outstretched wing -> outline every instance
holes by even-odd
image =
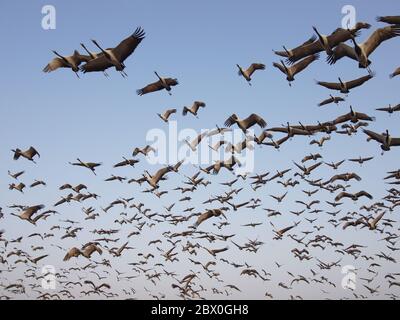
[[[256,70],[263,70],[265,69],[265,65],[260,63],[254,63],[252,64],[251,64],[249,68],[245,72],[249,74],[250,77]]]
[[[264,119],[262,118],[258,115],[253,113],[249,117],[244,120],[248,125],[247,127],[250,127],[256,124],[257,124],[262,128],[263,128],[267,125]]]
[[[59,68],[64,68],[69,67],[67,63],[62,59],[57,57],[58,58],[55,58],[49,63],[44,67],[43,72],[48,73],[56,70]]]
[[[395,26],[390,26],[383,28],[377,29],[362,45],[365,50],[367,56],[368,56],[383,42],[392,38],[396,37],[400,35],[400,26],[399,26],[393,25]]]
[[[319,54],[314,54],[302,60],[291,67],[293,71],[293,75],[294,75],[302,71],[306,68],[314,61],[319,59]]]
[[[351,47],[343,43],[341,43],[333,50],[331,54],[329,54],[327,58],[327,62],[331,65],[336,63],[339,60],[346,56],[354,60],[358,61],[355,50]]]
[[[382,22],[390,24],[395,24],[400,25],[400,16],[379,16],[375,19],[379,22]]]
[[[285,70],[284,66],[278,63],[275,63],[274,61],[273,66],[279,69],[282,73],[286,74],[286,70]]]
[[[340,90],[341,88],[340,83],[334,83],[318,81],[316,83],[321,86],[325,87],[332,90]]]
[[[386,136],[379,134],[370,130],[368,130],[364,129],[363,132],[369,136],[372,139],[378,142],[383,143],[385,142]]]
[[[81,71],[85,73],[90,72],[94,72],[103,71],[113,66],[113,65],[106,57],[102,52],[97,58],[91,60],[82,66],[80,67]]]
[[[122,62],[132,54],[140,43],[145,37],[145,33],[143,29],[139,26],[132,35],[122,41],[121,42],[118,46],[113,49],[113,51],[117,59],[121,62]]]
[[[374,76],[373,72],[372,74],[369,74],[366,76],[353,80],[346,83],[348,89],[351,89],[360,86],[366,82],[374,77]]]
[[[137,94],[141,96],[145,94],[161,90],[164,88],[160,80],[159,81],[152,83],[138,90],[137,89]]]

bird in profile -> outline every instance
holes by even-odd
[[[325,100],[324,100],[318,104],[319,107],[324,106],[329,104],[334,103],[337,105],[339,105],[339,102],[345,101],[345,99],[341,97],[335,97],[331,95],[330,94],[330,98],[329,98]]]
[[[45,186],[46,186],[46,183],[42,180],[35,180],[30,186],[30,188],[33,188],[40,185]]]
[[[68,56],[64,56],[60,55],[57,51],[53,51],[53,52],[57,57],[47,64],[43,70],[43,72],[48,73],[49,73],[56,70],[60,68],[70,68],[76,75],[79,79],[78,70],[79,72],[79,67],[81,63],[90,61],[92,57],[85,55],[81,55],[76,49],[73,54],[74,55]]]
[[[11,173],[10,169],[9,171],[8,169],[8,175],[16,180],[18,180],[19,177],[25,173],[25,171],[20,171],[15,173]]]
[[[137,90],[137,94],[140,96],[165,89],[167,91],[169,95],[173,95],[171,93],[172,87],[178,85],[179,83],[177,79],[171,78],[164,78],[159,76],[157,72],[154,72],[157,77],[159,80],[146,86],[142,88]]]
[[[17,184],[13,183],[9,185],[9,190],[16,190],[22,193],[23,193],[23,189],[27,186],[25,184],[21,182],[22,183]]]
[[[161,120],[162,119],[165,123],[167,123],[169,122],[169,118],[171,115],[176,113],[177,111],[177,109],[170,109],[166,110],[163,114],[157,113],[157,114]]]
[[[38,156],[40,159],[40,155],[39,153],[35,148],[31,146],[28,150],[24,151],[23,151],[18,148],[14,150],[10,150],[14,153],[13,159],[16,160],[17,160],[21,157],[33,162],[34,163],[36,163],[34,159],[35,156]]]
[[[39,219],[43,218],[44,214],[37,215],[35,218],[32,218],[33,215],[37,214],[37,212],[41,210],[46,206],[42,205],[37,205],[33,206],[24,208],[20,214],[18,215],[17,215],[13,213],[10,214],[16,216],[22,220],[25,220],[35,225],[36,225],[36,223]]]
[[[223,211],[224,210],[219,209],[215,209],[211,210],[208,210],[200,215],[194,225],[195,229],[196,228],[205,221],[211,218],[212,217],[218,217],[222,215],[223,216],[224,216],[226,220],[226,217]]]
[[[243,76],[247,82],[250,86],[252,85],[251,82],[252,79],[251,78],[252,74],[257,70],[265,70],[266,65],[259,63],[253,63],[245,70],[239,65],[238,64],[236,65],[238,68],[238,74],[239,76]]]
[[[103,49],[95,39],[91,41],[101,50],[101,54],[100,54],[95,58],[90,57],[90,60],[80,68],[84,73],[91,72],[103,72],[107,69],[114,66],[117,71],[121,72],[121,75],[126,76],[126,73],[124,72],[125,66],[124,61],[134,52],[137,47],[145,37],[145,33],[142,28],[138,27],[133,34],[122,41],[114,48]]]
[[[71,162],[68,163],[74,166],[78,166],[86,168],[90,170],[96,175],[96,171],[95,173],[96,168],[102,165],[102,163],[86,162],[81,161],[78,157],[77,160],[78,162],[73,163]]]
[[[205,108],[206,106],[206,104],[204,102],[200,101],[195,101],[192,106],[193,107],[189,108],[185,106],[183,109],[182,114],[184,116],[188,114],[186,113],[190,113],[195,116],[198,117],[198,110],[201,108]]]

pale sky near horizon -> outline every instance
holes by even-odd
[[[399,67],[399,38],[382,44],[371,57],[375,78],[351,92],[344,103],[318,108],[316,104],[334,93],[315,84],[315,80],[336,82],[338,77],[349,81],[367,74],[353,61],[345,58],[332,67],[325,62],[326,53],[297,76],[290,88],[283,74],[271,64],[280,60],[271,50],[297,46],[313,34],[312,26],[317,26],[321,33],[328,34],[341,26],[343,5],[353,5],[356,10],[356,20],[371,23],[371,30],[361,30],[360,42],[365,40],[375,28],[387,26],[374,20],[379,15],[398,15],[400,6],[396,1],[367,2],[363,1],[308,1],[291,3],[279,1],[162,1],[18,1],[2,1],[0,5],[0,34],[2,41],[2,58],[0,108],[0,179],[1,183],[0,204],[6,216],[0,223],[8,240],[25,235],[21,247],[29,251],[31,243],[27,235],[37,231],[46,232],[61,219],[79,220],[84,228],[75,239],[59,240],[62,230],[49,240],[68,248],[82,245],[93,238],[90,230],[102,228],[121,228],[113,220],[120,218],[118,208],[105,215],[100,210],[119,197],[132,197],[154,211],[164,213],[163,207],[177,201],[174,214],[182,214],[187,206],[197,207],[194,212],[216,207],[201,204],[209,197],[230,189],[219,184],[234,179],[232,174],[224,171],[218,176],[204,177],[214,183],[195,192],[189,204],[177,202],[183,195],[171,190],[197,171],[192,165],[184,166],[180,175],[170,175],[160,188],[170,193],[160,199],[141,191],[148,187],[103,181],[112,174],[138,179],[145,169],[153,173],[161,166],[148,164],[142,155],[136,168],[112,169],[114,164],[131,155],[133,148],[147,145],[146,134],[153,129],[163,130],[168,138],[168,127],[156,114],[171,108],[179,109],[171,118],[177,120],[178,132],[187,128],[197,131],[222,126],[229,115],[236,113],[242,118],[254,112],[265,118],[268,128],[287,123],[327,121],[348,112],[350,104],[358,111],[373,115],[377,118],[368,128],[378,132],[388,129],[393,136],[400,136],[397,114],[390,115],[374,111],[379,107],[399,104],[400,78],[389,79],[389,74]],[[265,243],[256,254],[240,251],[231,243],[229,252],[219,255],[238,263],[247,262],[258,270],[265,269],[273,274],[272,280],[264,283],[260,279],[240,276],[239,270],[219,262],[216,268],[225,282],[237,285],[243,292],[234,292],[230,298],[262,299],[266,290],[282,300],[298,294],[311,299],[320,297],[322,288],[330,292],[328,298],[353,297],[350,292],[342,290],[340,268],[320,272],[336,283],[337,288],[299,283],[290,291],[277,287],[278,282],[291,283],[287,272],[310,275],[309,268],[316,270],[316,259],[302,263],[289,252],[298,244],[288,239],[274,242],[270,220],[278,227],[285,227],[301,220],[301,232],[313,227],[303,219],[318,217],[314,214],[297,217],[288,212],[303,209],[294,200],[310,201],[300,190],[312,188],[305,184],[293,190],[272,182],[254,193],[248,184],[233,202],[239,203],[258,196],[264,204],[256,210],[244,209],[229,216],[230,226],[222,230],[215,228],[209,220],[200,230],[235,235],[234,241],[242,244],[256,238]],[[362,156],[375,156],[372,161],[361,166],[347,162],[340,168],[340,173],[356,171],[364,180],[352,183],[351,192],[365,190],[374,195],[375,202],[385,195],[388,188],[382,180],[387,171],[398,169],[399,150],[395,148],[382,155],[378,143],[368,142],[361,130],[351,137],[334,134],[322,149],[309,145],[311,138],[296,137],[283,145],[280,152],[268,147],[255,148],[255,174],[291,168],[290,178],[296,171],[292,161],[299,162],[306,154],[320,152],[327,163]],[[54,56],[51,49],[68,56],[76,49],[83,53],[80,42],[95,50],[89,39],[95,39],[106,48],[115,46],[139,26],[145,30],[146,37],[126,63],[126,80],[113,69],[107,70],[111,78],[105,78],[101,73],[81,74],[79,79],[68,69],[46,74],[41,70]],[[67,182],[72,184],[85,183],[90,191],[102,195],[97,202],[74,203],[56,208],[61,213],[35,227],[10,215],[7,206],[14,204],[32,205],[42,203],[49,209],[65,194],[57,188]],[[146,229],[141,236],[129,238],[129,245],[135,248],[116,259],[107,254],[93,259],[110,258],[114,268],[134,275],[127,263],[138,261],[140,252],[156,254],[156,259],[151,263],[163,262],[155,246],[148,247],[147,243],[168,230],[175,232],[184,231],[190,223],[175,227],[165,223]],[[327,221],[332,217],[324,215],[317,223],[326,227],[326,234],[346,245],[357,243],[368,245],[368,255],[388,251],[379,234],[366,230],[333,228]],[[169,298],[176,298],[177,290],[172,290],[170,281],[158,282],[156,287],[142,276],[129,282],[115,280],[114,270],[108,280],[117,293],[130,286],[136,289],[136,298],[150,298],[147,288],[153,295],[163,291]],[[342,258],[341,266],[349,264],[362,270],[361,277],[371,277],[366,269],[370,261],[340,255],[331,248],[324,250],[313,248],[313,256],[330,263]],[[157,80],[153,72],[179,79],[179,85],[172,89],[172,97],[163,91],[139,97],[135,90]],[[198,257],[181,254],[180,262],[165,265],[168,271],[176,270],[180,279],[191,270],[203,271],[188,262],[188,257],[206,263],[212,257],[200,249]],[[20,180],[29,185],[35,179],[44,179],[48,186],[25,190],[25,194],[7,188],[12,181],[7,171],[26,171]],[[376,259],[382,266],[379,278],[373,281],[373,286],[381,285],[380,299],[388,292],[400,293],[396,288],[388,289],[384,274],[399,271],[395,264]],[[246,67],[253,62],[266,63],[266,70],[254,73],[251,87],[237,75],[236,63]],[[42,154],[36,165],[25,160],[13,161],[11,148],[28,149],[32,145]],[[65,253],[46,244],[49,257],[42,261],[59,269],[74,266],[76,261],[61,262]],[[43,30],[41,9],[45,4],[56,7],[56,30]],[[67,164],[78,159],[103,163],[95,177],[90,171]],[[206,101],[206,108],[200,110],[198,119],[190,115],[182,117],[182,106],[189,106],[196,100]],[[85,221],[81,208],[91,205],[98,209],[101,217],[94,221]],[[345,199],[342,215],[372,201],[362,199],[356,203]],[[322,165],[311,177],[326,179],[337,172]],[[325,211],[334,210],[322,202],[335,198],[333,194],[320,192],[316,197]],[[262,208],[273,208],[284,213],[269,220]],[[117,246],[123,244],[132,227],[124,225]],[[11,279],[0,272],[0,283],[6,284],[22,275],[17,270]],[[281,205],[268,195],[280,195],[287,191],[289,195]],[[203,272],[201,281],[209,289],[216,286]],[[262,221],[264,225],[253,229],[240,226],[246,223]],[[203,245],[216,248],[226,246],[223,242],[209,244],[204,240]],[[224,299],[222,295],[214,295],[209,291],[203,295],[207,298]],[[368,294],[360,279],[357,293]],[[82,266],[88,263],[82,256],[77,263]],[[279,269],[275,268],[275,260],[285,265]],[[169,249],[170,245],[164,239],[162,249]],[[389,217],[397,221],[396,210]],[[42,242],[35,238],[33,244],[38,245]]]

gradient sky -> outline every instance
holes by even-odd
[[[135,168],[112,169],[112,165],[131,155],[133,148],[146,146],[146,133],[153,128],[169,129],[156,115],[170,108],[178,108],[178,113],[172,117],[178,121],[178,129],[191,128],[198,130],[221,126],[232,112],[243,118],[254,112],[264,117],[270,127],[287,123],[327,121],[347,112],[351,104],[356,110],[376,116],[377,120],[368,127],[378,133],[388,128],[394,136],[400,136],[398,116],[375,112],[374,108],[398,104],[399,78],[389,79],[389,74],[400,65],[398,38],[383,44],[371,57],[376,77],[361,87],[354,90],[340,106],[317,107],[317,103],[329,96],[330,91],[314,84],[314,80],[336,81],[339,76],[347,81],[367,74],[353,60],[343,59],[333,66],[325,64],[325,54],[297,77],[291,88],[283,75],[271,65],[279,59],[271,50],[297,46],[313,34],[312,25],[326,35],[341,26],[343,5],[351,4],[356,8],[357,20],[373,24],[371,30],[363,30],[360,38],[362,42],[375,28],[385,26],[375,21],[377,15],[398,15],[400,7],[398,1],[367,2],[363,1],[308,1],[292,3],[277,1],[249,1],[241,3],[226,1],[116,1],[110,2],[88,1],[2,1],[0,5],[0,36],[2,40],[2,58],[0,108],[0,180],[3,190],[0,194],[0,205],[8,216],[7,206],[15,203],[30,205],[44,203],[48,210],[64,194],[57,189],[64,183],[85,183],[90,191],[102,195],[97,202],[83,203],[86,207],[92,205],[99,209],[119,197],[135,197],[135,203],[142,202],[152,210],[162,212],[162,207],[177,201],[182,195],[173,191],[160,200],[153,195],[140,193],[145,187],[103,181],[112,174],[136,178],[146,169],[153,173],[160,166],[149,166],[143,157]],[[239,276],[239,271],[220,262],[216,268],[226,282],[239,286],[243,292],[230,296],[234,298],[262,298],[266,290],[278,298],[287,299],[292,292],[308,298],[320,298],[320,287],[297,284],[291,293],[277,287],[278,282],[289,282],[286,270],[296,274],[309,274],[310,267],[315,269],[315,261],[299,263],[289,251],[297,244],[287,240],[276,242],[264,211],[260,208],[254,211],[247,209],[231,214],[231,225],[221,232],[209,221],[200,229],[227,234],[236,233],[235,242],[243,243],[249,238],[258,238],[266,243],[257,254],[243,253],[230,244],[231,250],[222,256],[241,263],[246,261],[259,270],[263,268],[273,274],[272,281],[264,283],[257,279]],[[334,135],[323,149],[309,145],[310,138],[297,137],[283,145],[279,152],[271,148],[256,148],[256,173],[293,168],[292,160],[300,161],[305,154],[320,152],[327,162],[361,156],[375,156],[374,160],[362,166],[346,163],[341,168],[340,172],[355,171],[364,178],[361,182],[353,183],[351,191],[366,190],[375,196],[376,201],[386,193],[382,179],[387,171],[398,169],[399,150],[394,149],[381,157],[379,145],[373,142],[367,143],[363,132],[351,137]],[[69,70],[61,70],[48,74],[42,72],[43,67],[54,57],[52,49],[69,56],[82,43],[95,50],[89,39],[96,39],[104,47],[113,47],[139,27],[144,27],[146,37],[126,63],[128,78],[124,79],[116,71],[109,69],[109,80],[100,73],[86,74],[79,79]],[[309,201],[299,189],[311,189],[306,185],[289,191],[286,203],[278,205],[268,195],[284,194],[285,190],[280,184],[272,183],[254,192],[248,187],[235,199],[235,203],[254,197],[263,198],[263,207],[274,208],[285,214],[272,220],[276,226],[285,227],[305,217],[297,218],[288,211],[303,209],[293,202],[298,199]],[[82,204],[74,203],[59,208],[60,216],[54,216],[36,227],[10,216],[0,221],[0,229],[5,229],[8,239],[38,231],[45,232],[61,218],[83,221]],[[114,268],[133,274],[126,263],[137,261],[139,252],[157,252],[156,247],[149,248],[145,245],[166,230],[183,231],[186,226],[173,227],[165,223],[147,230],[139,237],[132,237],[129,244],[137,249],[125,252],[123,257],[112,260]],[[378,234],[365,230],[334,228],[326,222],[330,217],[322,216],[317,223],[326,226],[327,234],[348,245],[354,242],[369,245],[368,253],[373,254],[386,249]],[[113,221],[119,217],[119,207],[93,221],[81,222],[84,229],[76,238],[62,241],[63,248],[82,245],[94,236],[87,231],[97,228],[115,228]],[[115,283],[115,276],[109,279],[116,291],[132,286],[137,290],[135,298],[149,298],[144,286],[153,293],[164,292],[170,298],[175,298],[177,292],[171,290],[169,281],[154,286],[142,276],[130,283]],[[222,172],[218,177],[207,177],[214,185],[192,194],[195,211],[204,211],[207,207],[200,204],[209,197],[230,190],[218,184],[234,179],[231,173]],[[136,89],[156,80],[153,71],[179,80],[180,84],[173,88],[171,97],[164,91],[140,97],[136,95]],[[11,179],[8,172],[27,171],[21,179],[28,185],[35,179],[44,179],[48,184],[46,188],[27,189],[24,195],[7,189]],[[253,62],[266,63],[267,69],[254,75],[251,88],[237,74],[236,63],[246,67]],[[25,149],[32,145],[42,154],[37,166],[24,160],[13,162],[11,148]],[[43,30],[41,26],[41,7],[48,4],[55,6],[57,14],[57,30]],[[326,288],[331,294],[325,297],[335,298],[353,295],[340,288],[341,270],[337,268],[325,274],[337,284],[337,288]],[[47,250],[51,255],[42,262],[54,265],[57,269],[73,266],[76,262],[62,263],[64,253],[49,246]],[[67,165],[78,157],[85,161],[103,162],[96,177],[87,170]],[[171,175],[161,189],[171,190],[197,169],[189,165],[177,176]],[[181,115],[182,106],[191,105],[194,100],[204,101],[208,106],[199,112],[199,118]],[[182,277],[196,267],[188,264],[186,256],[182,254],[181,262],[167,265],[166,269],[175,271]],[[341,256],[331,251],[315,248],[312,255],[324,261],[335,261]],[[351,264],[363,270],[362,276],[369,277],[365,270],[370,262],[345,256],[340,265]],[[361,200],[356,204],[346,200],[341,212],[353,211],[369,201]],[[313,178],[332,176],[335,172],[324,166],[313,174]],[[250,221],[265,221],[263,226],[251,229],[239,226]],[[396,271],[396,265],[379,261],[383,266],[382,274]],[[332,201],[333,194],[319,192],[317,198]],[[133,229],[124,225],[119,245],[125,241],[124,236]],[[207,262],[211,256],[202,253],[193,259]],[[202,280],[209,288],[216,286],[203,273]],[[180,215],[187,204],[177,204],[175,213]],[[11,279],[0,273],[0,283],[8,283]],[[29,250],[31,243],[26,238],[20,246]],[[300,230],[308,230],[313,227],[303,221]],[[51,240],[59,244],[62,230]],[[224,243],[206,244],[213,248],[224,247]],[[388,291],[386,282],[381,289],[381,298]],[[275,269],[274,260],[284,264],[283,268]],[[206,298],[225,298],[208,292]],[[85,265],[87,261],[79,257],[78,265]],[[360,284],[359,293],[367,294]],[[165,240],[162,249],[170,249]]]

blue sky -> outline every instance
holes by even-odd
[[[333,67],[325,63],[325,54],[297,77],[291,88],[283,75],[271,65],[279,59],[271,52],[285,45],[290,48],[302,43],[313,34],[312,25],[327,35],[341,25],[343,5],[351,4],[356,8],[357,20],[372,23],[372,30],[363,30],[360,38],[362,42],[375,28],[385,26],[375,21],[376,15],[396,15],[400,9],[397,1],[370,2],[360,1],[311,1],[291,3],[278,1],[165,1],[117,1],[109,2],[89,1],[3,1],[0,5],[0,34],[2,41],[2,58],[0,108],[0,179],[2,186],[0,205],[4,209],[12,203],[30,204],[43,203],[50,209],[63,193],[57,190],[62,183],[86,183],[90,190],[103,196],[93,206],[104,207],[115,198],[134,196],[136,202],[143,202],[155,211],[177,200],[175,191],[160,200],[151,195],[141,193],[139,186],[104,182],[111,173],[133,178],[140,176],[144,169],[154,172],[158,167],[149,167],[143,158],[136,168],[113,170],[112,165],[131,154],[134,147],[146,145],[146,133],[153,128],[168,129],[156,114],[170,108],[177,108],[178,129],[191,128],[197,130],[222,126],[229,114],[236,113],[242,118],[254,112],[264,117],[270,127],[286,123],[328,121],[348,111],[351,104],[356,110],[378,117],[369,129],[380,132],[387,128],[395,136],[400,136],[397,116],[374,112],[375,108],[398,103],[399,79],[389,79],[389,74],[400,65],[398,56],[399,40],[395,39],[383,44],[371,57],[376,77],[360,88],[355,89],[341,106],[317,107],[317,103],[329,96],[329,90],[315,85],[314,80],[336,81],[339,76],[347,80],[366,75],[354,61],[342,59]],[[320,152],[326,161],[338,161],[348,157],[375,156],[374,161],[361,167],[345,163],[343,171],[357,171],[364,178],[350,190],[365,189],[378,197],[386,195],[382,178],[386,171],[397,169],[400,153],[395,149],[381,157],[377,143],[366,143],[363,133],[351,137],[334,135],[323,149],[309,145],[309,138],[296,138],[283,145],[281,151],[256,147],[256,172],[273,171],[293,167],[292,160],[297,161],[310,152]],[[135,30],[138,25],[144,28],[146,37],[131,57],[126,61],[128,78],[124,79],[115,70],[109,70],[109,80],[100,73],[82,75],[80,80],[68,69],[46,74],[41,70],[53,57],[52,49],[68,56],[83,42],[94,51],[90,39],[94,38],[105,47],[112,47]],[[298,263],[289,252],[294,244],[283,240],[278,251],[263,210],[244,210],[232,218],[232,224],[227,231],[237,232],[239,244],[257,235],[267,243],[258,254],[245,254],[232,248],[236,261],[249,261],[258,268],[274,271],[273,261],[287,262],[287,268],[300,274],[308,271],[307,263]],[[259,190],[255,195],[248,187],[235,201],[240,202],[255,196],[263,198],[263,207],[272,207],[286,212],[300,209],[293,201],[304,197],[299,189],[289,191],[287,204],[275,205],[267,195],[285,193],[283,187],[275,183]],[[156,80],[153,71],[179,80],[180,84],[172,90],[173,96],[161,92],[139,97],[135,90]],[[381,243],[375,242],[379,236],[368,231],[329,229],[329,233],[349,244],[353,241],[370,244],[372,252],[379,252]],[[145,244],[170,226],[165,224],[147,232],[130,243],[135,249],[116,261],[116,268],[127,269],[126,263],[137,259],[137,252],[147,252]],[[6,171],[27,170],[22,180],[45,179],[48,187],[29,190],[23,195],[6,189],[11,180]],[[233,268],[224,278],[228,282],[239,284],[250,298],[260,298],[269,286],[252,279],[250,286]],[[226,172],[211,178],[214,185],[193,195],[193,203],[200,212],[206,208],[202,203],[208,196],[227,191],[218,184],[234,178]],[[64,241],[63,247],[79,246],[92,238],[87,231],[106,224],[110,227],[119,214],[116,209],[112,217],[104,216],[93,222],[84,222],[85,230],[75,239]],[[42,155],[37,166],[24,160],[14,162],[10,150],[16,147],[25,148],[34,145]],[[41,229],[8,217],[0,222],[12,238]],[[266,63],[266,70],[254,75],[251,88],[237,74],[236,63],[246,67],[253,62]],[[41,7],[48,4],[55,6],[57,14],[57,30],[43,30],[41,26]],[[68,161],[73,161],[78,157],[85,161],[103,162],[96,177],[88,171],[68,165]],[[82,204],[73,204],[60,208],[61,218],[83,220]],[[207,107],[200,111],[199,119],[190,116],[182,117],[181,110],[185,105],[191,105],[194,100],[206,101]],[[172,176],[165,184],[165,189],[172,189],[188,175],[195,174],[195,167],[185,166],[180,176]],[[46,262],[61,268],[70,266],[60,262],[64,253],[48,248],[52,253]],[[144,286],[157,294],[157,289],[141,278],[136,283],[137,297],[147,297]],[[299,219],[287,213],[272,221],[279,226],[287,226]],[[244,229],[239,225],[249,221],[249,216],[266,224],[253,230]],[[310,298],[318,297],[319,292],[300,284],[297,291]],[[184,276],[189,267],[183,262],[169,267]],[[328,167],[321,167],[313,177],[327,177],[334,174]],[[287,291],[270,286],[275,297],[288,298]],[[337,254],[316,251],[316,255],[332,261],[337,258]],[[342,212],[356,210],[365,200],[355,204],[349,201]],[[287,280],[287,275],[275,270],[273,283]],[[365,267],[365,261],[354,261],[346,257],[343,262]],[[42,231],[60,218],[56,215],[43,224]],[[340,282],[340,270],[335,270],[329,275]],[[170,287],[161,285],[170,298],[175,296]],[[349,294],[338,288],[332,298]],[[321,200],[331,200],[333,195],[321,193]],[[210,257],[202,255],[197,260],[207,261]],[[183,210],[186,206],[178,204],[176,209]],[[125,284],[115,283],[115,287],[123,288]],[[385,271],[392,270],[392,265],[385,266]]]

